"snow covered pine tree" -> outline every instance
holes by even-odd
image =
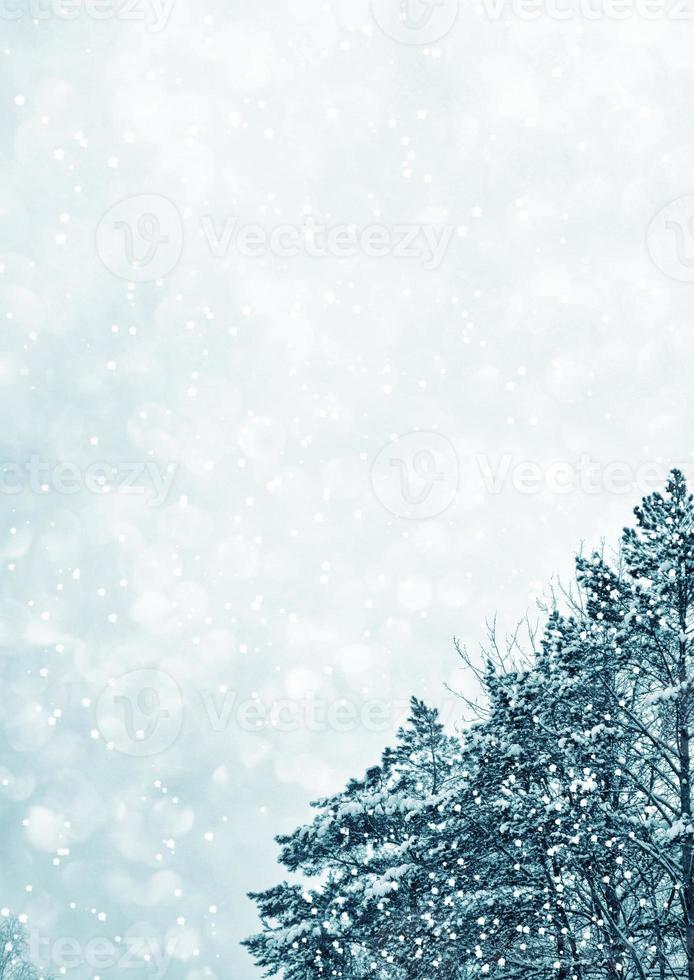
[[[0,980],[52,980],[52,978],[40,976],[36,969],[30,961],[25,928],[16,916],[7,915],[0,918]]]
[[[520,664],[492,653],[479,677],[484,690],[484,712],[457,735],[446,735],[435,711],[413,698],[409,722],[376,766],[337,795],[317,802],[314,821],[279,839],[284,867],[304,878],[304,884],[283,884],[254,895],[264,928],[244,943],[267,976],[282,974],[289,980],[385,978],[391,980],[485,976],[546,980],[694,978],[694,819],[692,815],[692,738],[694,722],[694,505],[681,472],[674,470],[663,493],[652,493],[636,511],[636,528],[625,530],[615,568],[600,555],[577,559],[577,590],[550,611],[540,649],[529,652]]]

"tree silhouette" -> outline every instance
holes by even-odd
[[[268,977],[280,973],[291,980],[321,977],[461,980],[480,975],[517,980],[640,980],[694,977],[694,820],[692,809],[694,690],[694,505],[681,472],[673,470],[664,492],[651,494],[635,511],[636,525],[624,531],[621,548],[612,566],[600,553],[576,561],[576,589],[553,596],[540,643],[519,657],[516,637],[502,653],[493,636],[481,669],[459,648],[484,693],[474,715],[457,735],[446,734],[435,711],[413,697],[409,721],[375,767],[334,796],[317,802],[315,819],[279,840],[281,863],[300,879],[254,895],[263,929],[244,943]]]

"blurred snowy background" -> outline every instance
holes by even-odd
[[[446,0],[431,10],[419,0],[301,0],[248,3],[217,0],[1,0],[0,280],[2,433],[0,437],[2,701],[0,906],[26,916],[35,955],[48,968],[75,978],[116,976],[249,979],[256,974],[237,942],[257,925],[245,892],[276,881],[274,836],[307,817],[309,799],[335,789],[379,757],[411,692],[443,706],[452,725],[460,710],[443,685],[465,686],[453,649],[453,635],[477,649],[488,614],[513,627],[554,573],[569,576],[575,550],[616,538],[639,495],[661,482],[669,464],[692,459],[694,135],[691,15],[680,5],[654,11],[569,4],[527,19],[509,5]],[[427,261],[428,242],[444,243],[437,262]]]

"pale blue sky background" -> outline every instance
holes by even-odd
[[[274,835],[307,818],[309,802],[377,759],[412,692],[444,706],[451,725],[459,714],[443,683],[466,685],[453,654],[453,635],[477,649],[487,614],[513,626],[554,573],[569,574],[574,550],[616,537],[649,480],[692,455],[690,202],[658,218],[646,242],[650,222],[668,202],[694,192],[694,118],[691,111],[691,20],[586,17],[522,19],[508,6],[497,20],[481,2],[436,9],[439,38],[416,37],[391,6],[352,0],[241,3],[175,0],[172,6],[109,6],[66,8],[5,0],[0,21],[0,249],[2,520],[0,527],[2,686],[0,905],[22,914],[55,972],[67,937],[78,946],[71,978],[117,975],[84,951],[89,939],[148,938],[155,953],[134,975],[251,980],[257,973],[237,942],[257,924],[244,892],[276,882]],[[346,256],[305,247],[307,231],[352,226],[386,236]],[[238,231],[288,225],[304,244],[291,256],[251,238],[262,254],[244,255]],[[427,267],[427,232],[444,237],[451,232],[436,268]],[[404,227],[416,255],[402,255]]]

